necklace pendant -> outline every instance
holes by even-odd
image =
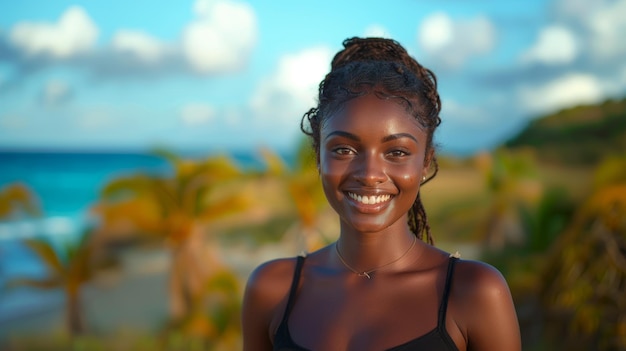
[[[360,277],[368,277],[366,278],[371,279],[371,276],[367,273],[369,272],[363,272],[356,274]]]

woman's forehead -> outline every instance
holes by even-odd
[[[374,94],[368,94],[363,96],[352,99],[345,103],[341,108],[330,114],[322,126],[321,131],[322,136],[326,135],[335,130],[341,129],[346,131],[393,132],[399,132],[424,134],[424,132],[419,122],[409,111],[404,103],[399,98],[383,98],[379,97]]]

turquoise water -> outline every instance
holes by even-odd
[[[63,296],[57,292],[43,292],[30,289],[8,291],[2,287],[8,278],[19,276],[37,277],[46,274],[42,265],[19,241],[24,237],[44,237],[59,244],[81,234],[90,221],[88,211],[98,198],[100,189],[109,181],[117,177],[139,172],[157,175],[169,175],[172,171],[170,165],[163,159],[152,154],[128,153],[36,152],[0,152],[0,189],[11,183],[18,182],[25,184],[35,193],[43,212],[41,218],[27,218],[9,221],[0,221],[0,323],[9,321],[17,316],[33,313],[52,304],[58,303]],[[258,159],[251,153],[239,153],[232,157],[243,168],[254,168],[260,165]]]
[[[38,277],[46,274],[44,268],[33,254],[22,245],[20,239],[28,237],[44,237],[53,242],[60,243],[80,234],[89,220],[87,213],[90,206],[97,200],[99,191],[106,182],[118,176],[135,172],[144,172],[152,174],[166,174],[171,171],[169,165],[162,159],[152,155],[132,153],[82,153],[16,152],[0,152],[0,189],[11,183],[19,182],[26,185],[32,190],[42,209],[42,216],[38,218],[26,218],[9,221],[0,221],[0,322],[7,322],[14,318],[46,309],[61,302],[63,295],[58,291],[44,291],[22,288],[8,290],[3,288],[4,283],[13,277]]]
[[[145,172],[155,174],[166,174],[170,168],[164,159],[148,154],[118,153],[56,153],[34,152],[31,153],[0,153],[0,186],[17,181],[27,184],[37,195],[40,199],[44,214],[48,216],[72,216],[82,211],[91,203],[97,199],[99,190],[107,181],[121,175],[136,172]]]

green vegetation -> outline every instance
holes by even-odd
[[[516,304],[525,350],[626,350],[626,148],[626,99],[570,109],[532,122],[520,135],[497,150],[460,160],[444,157],[438,177],[421,190],[436,243],[446,250],[459,250],[463,258],[484,260],[500,269],[508,281]],[[64,254],[42,242],[26,242],[53,274],[33,286],[49,282],[70,284],[76,293],[91,277],[100,267],[99,262],[114,262],[120,243],[129,248],[164,248],[171,253],[169,263],[171,315],[155,335],[131,331],[102,334],[91,332],[86,324],[84,333],[39,335],[35,338],[16,336],[9,341],[12,350],[44,349],[231,350],[240,348],[239,318],[242,286],[252,266],[278,255],[294,255],[303,250],[313,250],[337,236],[337,219],[324,199],[311,151],[303,143],[290,166],[275,153],[264,149],[259,156],[266,167],[262,170],[242,170],[226,156],[191,161],[165,152],[161,155],[171,161],[173,175],[164,178],[139,174],[113,180],[103,188],[100,201],[94,205],[94,213],[100,216],[101,224]],[[23,185],[14,185],[0,192],[0,214],[9,217],[37,214],[35,196]],[[246,256],[247,268],[235,267],[237,252]],[[275,256],[253,256],[270,248]],[[80,316],[80,309],[68,315]]]
[[[41,239],[25,239],[24,244],[37,255],[39,259],[45,266],[48,272],[47,276],[40,278],[20,278],[11,280],[6,284],[10,288],[25,286],[41,289],[62,289],[65,295],[66,303],[66,317],[67,329],[70,335],[79,335],[85,331],[84,323],[81,308],[81,287],[92,278],[93,271],[91,261],[91,247],[87,243],[90,234],[86,234],[77,240],[64,243],[60,249],[54,246],[51,242]]]
[[[597,165],[605,156],[623,154],[626,149],[626,98],[619,100],[608,100],[598,105],[579,106],[563,110],[549,116],[537,119],[530,123],[528,127],[511,140],[504,145],[510,148],[530,147],[538,151],[538,156],[544,161],[572,165]]]
[[[224,286],[216,283],[226,281],[228,271],[223,263],[215,237],[210,231],[213,224],[223,218],[245,210],[252,204],[250,196],[239,190],[237,185],[242,182],[244,175],[228,157],[216,157],[195,161],[182,159],[170,153],[161,154],[171,162],[174,173],[171,177],[159,177],[140,174],[114,180],[104,187],[101,200],[93,209],[102,219],[102,224],[97,232],[99,245],[106,245],[121,238],[138,237],[161,243],[170,250],[172,259],[169,275],[171,326],[175,330],[185,331],[192,335],[216,340],[240,324],[235,319],[222,317],[224,310],[237,312],[232,306],[238,295],[236,285],[229,284],[227,294],[221,291]],[[216,300],[223,304],[220,308],[215,307]]]

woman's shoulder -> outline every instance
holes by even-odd
[[[472,334],[481,333],[489,334],[489,327],[493,330],[500,328],[506,329],[513,336],[517,323],[516,315],[510,291],[507,283],[500,271],[488,263],[472,260],[459,260],[455,267],[450,297],[451,303],[455,312],[457,325],[466,332],[473,330]]]
[[[248,279],[246,290],[250,293],[254,293],[258,297],[272,298],[275,294],[280,299],[290,287],[294,275],[297,259],[297,257],[291,257],[289,258],[281,258],[268,261],[260,265],[253,270]]]
[[[293,281],[298,259],[301,257],[311,264],[315,262],[319,257],[328,251],[328,246],[308,254],[303,254],[294,257],[274,259],[263,263],[253,270],[248,279],[246,290],[265,296],[269,298],[276,297],[280,298],[285,297],[289,290]]]
[[[498,295],[504,293],[509,294],[507,282],[499,270],[487,263],[480,261],[459,259],[455,266],[453,285],[455,290],[460,292],[465,296],[475,296],[473,297],[483,296]]]
[[[262,264],[252,271],[247,281],[243,302],[243,309],[242,313],[245,329],[252,331],[274,331],[276,328],[280,319],[281,312],[284,308],[294,274],[297,258],[284,258],[271,260]],[[259,336],[260,339],[266,338],[266,336]]]
[[[485,262],[469,260],[459,260],[455,268],[450,297],[454,319],[456,324],[466,338],[473,340],[473,345],[477,349],[521,350],[519,328],[515,308],[507,282],[499,270]]]

